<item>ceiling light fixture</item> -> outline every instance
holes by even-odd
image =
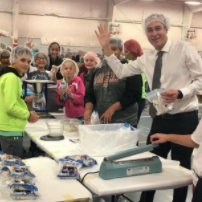
[[[202,3],[198,1],[186,1],[185,4],[196,5],[200,5]]]

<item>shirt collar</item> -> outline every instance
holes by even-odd
[[[166,52],[168,53],[170,49],[172,42],[169,38],[166,43],[162,49],[161,50],[161,51]],[[155,53],[156,55],[159,51],[155,49]]]

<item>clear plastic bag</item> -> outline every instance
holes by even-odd
[[[64,131],[69,132],[74,132],[78,131],[78,126],[84,123],[83,121],[76,119],[65,119],[67,120],[63,120],[62,122],[64,126]]]
[[[100,124],[100,121],[98,112],[94,111],[93,112],[91,116],[91,122],[90,123],[94,125],[96,124]]]
[[[93,156],[106,156],[120,152],[126,150],[137,147],[136,145],[138,140],[138,132],[136,129],[129,127],[123,127],[123,124],[101,124],[97,125],[87,125],[79,126],[80,145],[83,152],[84,153]]]
[[[150,103],[152,103],[154,107],[157,111],[157,114],[158,116],[169,112],[173,110],[174,108],[174,103],[165,103],[162,98],[160,94],[166,90],[162,88],[160,89],[156,89],[146,94],[146,97]]]
[[[60,85],[61,89],[62,87],[64,101],[66,101],[70,98],[69,97],[65,92],[65,87],[69,86],[68,85],[68,82],[67,81],[65,82],[61,82]]]

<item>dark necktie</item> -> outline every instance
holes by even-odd
[[[158,58],[157,58],[154,70],[152,85],[152,90],[157,89],[161,87],[160,79],[161,77],[162,61],[163,51],[159,51],[158,54]],[[153,105],[154,104],[150,103],[149,113],[152,118],[154,118],[156,115],[156,110]]]

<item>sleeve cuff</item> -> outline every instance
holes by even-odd
[[[199,145],[200,145],[200,144],[199,140],[198,142],[194,135],[194,132],[191,136],[192,141]]]
[[[183,97],[181,99],[189,98],[190,97],[189,94],[189,88],[188,90],[186,86],[185,88],[180,89],[179,91],[182,93]]]
[[[179,93],[177,99],[182,99],[183,97],[183,95],[181,91],[179,89],[178,91]]]

